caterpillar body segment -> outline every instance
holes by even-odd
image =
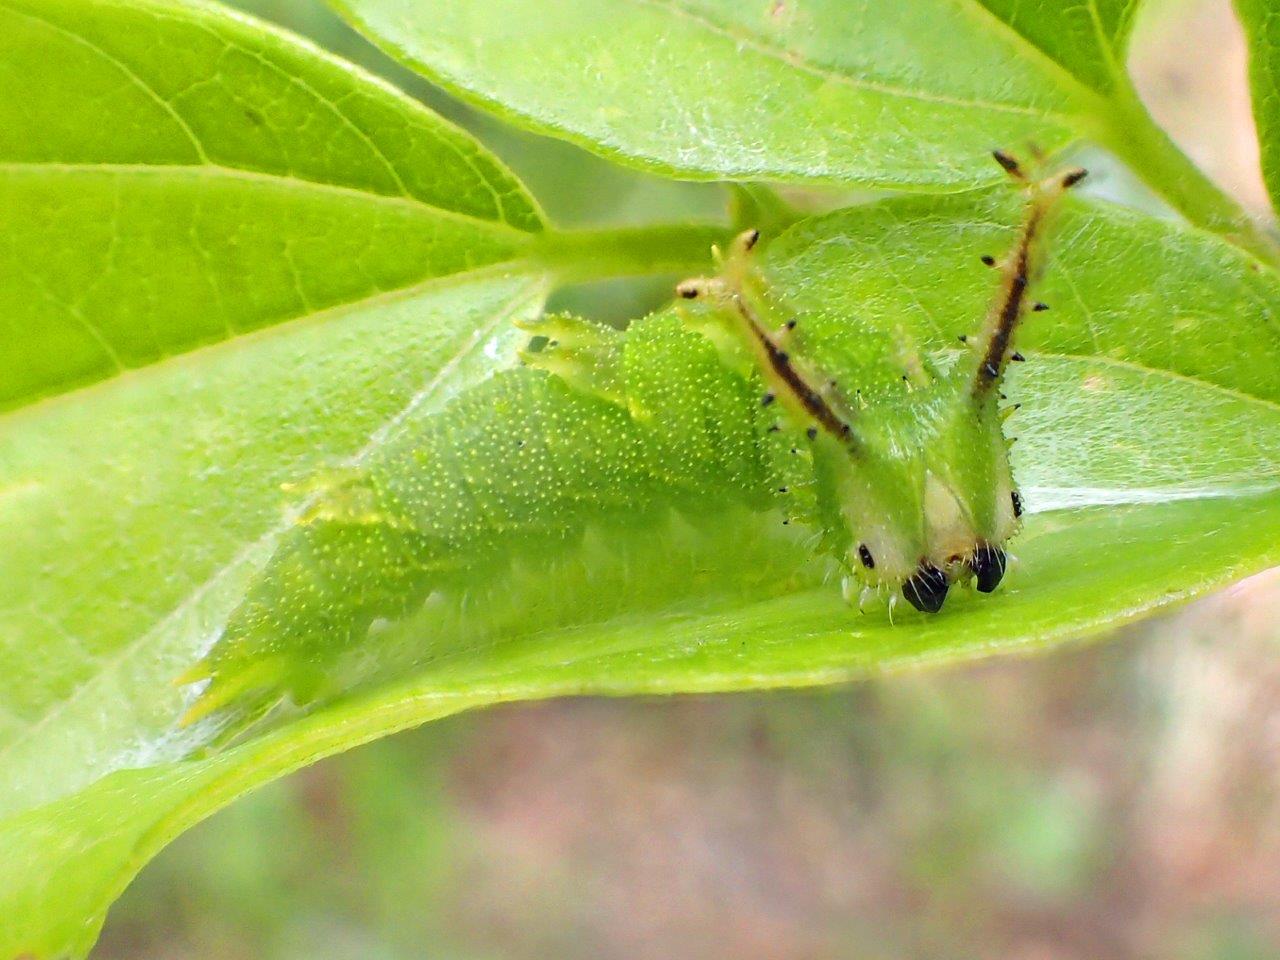
[[[745,232],[724,251],[717,276],[681,283],[676,307],[635,322],[624,332],[572,317],[550,316],[523,325],[530,336],[519,367],[496,374],[422,416],[368,458],[322,482],[205,657],[181,680],[207,682],[187,721],[234,704],[242,717],[256,717],[287,695],[300,703],[340,693],[348,683],[334,665],[373,647],[382,624],[407,618],[439,598],[477,595],[476,584],[499,590],[516,565],[533,569],[590,542],[607,544],[612,531],[651,530],[675,514],[715,524],[728,517],[770,516],[797,527],[842,576],[849,599],[876,594],[936,613],[956,582],[996,590],[1007,567],[1006,543],[1018,528],[1021,504],[1010,469],[998,391],[1020,321],[1041,306],[1030,296],[1053,203],[1084,171],[1033,181],[1017,162],[1003,153],[996,158],[1027,194],[1026,213],[1012,251],[992,264],[999,279],[991,307],[959,354],[927,355],[891,320],[874,329],[837,318],[796,317],[766,280],[756,231]]]
[[[502,372],[462,393],[317,496],[297,524],[289,531],[204,660],[181,679],[210,683],[186,717],[189,722],[234,701],[242,711],[276,702],[286,693],[301,702],[330,695],[335,663],[364,644],[376,623],[401,619],[438,591],[465,592],[473,583],[500,577],[512,558],[571,548],[589,527],[640,528],[673,511],[702,516],[731,509],[776,511],[792,465],[779,451],[784,441],[768,432],[758,384],[725,366],[710,342],[668,312],[639,321],[623,336],[561,317],[558,338],[527,354],[530,365]],[[589,364],[566,354],[588,340],[597,348]]]

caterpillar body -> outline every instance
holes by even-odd
[[[990,593],[1004,576],[1006,543],[1017,530],[1020,504],[1009,466],[998,391],[1018,323],[1032,309],[1027,290],[1040,266],[1037,250],[1053,200],[1085,175],[1077,169],[1035,181],[1007,154],[995,157],[1028,193],[1026,213],[1014,247],[998,265],[999,288],[989,312],[956,358],[926,358],[902,338],[892,338],[893,384],[859,386],[857,327],[830,321],[810,324],[789,314],[756,265],[757,232],[744,232],[720,258],[720,274],[680,284],[680,306],[634,322],[625,332],[569,317],[548,316],[530,323],[524,364],[477,383],[324,489],[281,542],[206,656],[180,680],[209,682],[185,718],[188,722],[231,704],[258,714],[287,694],[302,703],[318,696],[328,664],[366,642],[375,623],[404,617],[438,593],[499,575],[512,556],[572,546],[590,527],[640,528],[670,510],[701,517],[780,512],[785,521],[813,530],[813,546],[843,572],[847,596],[880,593],[930,614],[940,610],[952,584],[964,581]]]

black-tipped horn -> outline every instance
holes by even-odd
[[[905,599],[920,612],[935,613],[942,608],[950,585],[945,573],[927,561],[922,560],[916,572],[903,584],[902,593]]]
[[[975,576],[977,589],[984,593],[992,593],[1003,579],[1007,564],[1006,554],[1000,549],[985,543],[978,546],[968,563]]]

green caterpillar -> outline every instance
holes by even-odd
[[[322,491],[277,549],[210,651],[181,682],[210,681],[185,718],[189,721],[235,702],[259,713],[288,693],[299,703],[315,697],[336,657],[362,647],[375,624],[407,617],[433,596],[498,577],[516,555],[573,548],[590,528],[640,529],[671,512],[697,517],[782,511],[784,520],[815,531],[814,549],[839,566],[847,599],[879,593],[931,614],[940,610],[951,586],[964,580],[989,593],[1000,583],[1021,509],[1010,471],[998,391],[1019,321],[1033,309],[1027,290],[1040,266],[1037,250],[1054,200],[1086,174],[1076,168],[1041,181],[1028,177],[1014,159],[998,151],[994,156],[1028,193],[1026,214],[1012,251],[998,263],[999,289],[988,315],[958,358],[928,360],[898,331],[872,336],[840,316],[792,316],[770,290],[755,260],[756,231],[742,234],[722,258],[719,277],[686,281],[677,288],[684,306],[637,321],[625,332],[558,315],[532,322],[523,364],[473,386]]]

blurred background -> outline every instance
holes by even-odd
[[[956,958],[1027,960],[1270,960],[1280,956],[1280,571],[1272,571],[1184,610],[1102,639],[1029,659],[992,661],[944,671],[896,674],[832,690],[650,700],[574,700],[499,708],[438,722],[331,759],[256,792],[187,834],[149,865],[112,912],[94,958],[142,960],[400,960],[546,960]],[[620,170],[567,145],[511,131],[451,100],[382,57],[313,0],[242,0],[238,6],[291,28],[385,76],[475,132],[525,179],[555,222],[573,224],[725,216],[726,194],[714,185],[676,184]],[[1267,215],[1245,85],[1245,50],[1227,0],[1154,0],[1136,39],[1133,68],[1149,106],[1194,159],[1258,215]],[[667,295],[669,278],[564,290],[555,305],[618,321],[642,313]]]

